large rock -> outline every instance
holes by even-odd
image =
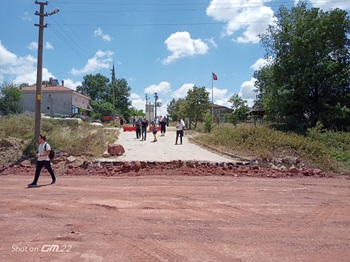
[[[109,146],[108,144],[108,148],[107,152],[111,155],[115,156],[119,156],[123,154],[124,152],[125,154],[125,150],[123,146],[119,144],[110,144]]]

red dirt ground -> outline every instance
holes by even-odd
[[[79,166],[70,166],[58,172],[57,185],[47,185],[52,181],[46,171],[41,174],[38,188],[25,188],[33,179],[34,167],[28,162],[9,168],[0,168],[0,187],[1,191],[0,214],[0,261],[208,261],[350,261],[350,180],[346,177],[335,177],[321,171],[292,173],[260,168],[240,167],[215,164],[173,161],[169,163],[124,163],[102,166],[83,163]],[[54,169],[60,170],[58,162]]]

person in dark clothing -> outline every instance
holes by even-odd
[[[164,117],[163,117],[160,122],[160,126],[161,136],[164,136],[166,132],[166,124],[167,126],[166,122],[166,118]]]
[[[135,123],[136,131],[136,137],[137,139],[141,137],[141,125],[139,120],[138,119]]]
[[[36,165],[35,176],[33,182],[30,184],[28,184],[28,187],[33,187],[37,186],[37,184],[40,174],[42,168],[44,167],[47,169],[51,176],[52,180],[51,184],[55,184],[56,182],[56,178],[50,162],[49,155],[51,148],[51,146],[46,142],[46,138],[45,136],[40,134],[38,138],[39,145],[38,148],[37,160]]]
[[[141,141],[142,140],[146,141],[146,137],[148,124],[148,120],[145,118],[144,118],[141,124],[141,133],[142,137]]]

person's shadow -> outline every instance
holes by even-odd
[[[43,187],[53,185],[50,183],[48,184],[39,185],[33,186],[27,186],[28,189],[31,189]]]

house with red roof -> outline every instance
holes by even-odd
[[[51,78],[47,83],[42,85],[41,113],[51,116],[59,115],[70,116],[79,112],[80,113],[86,115],[90,115],[91,108],[90,103],[91,98],[75,91],[74,90],[64,86],[64,80],[60,86],[56,79]],[[31,86],[25,87],[22,88],[22,98],[21,102],[24,111],[35,112],[36,84]]]

